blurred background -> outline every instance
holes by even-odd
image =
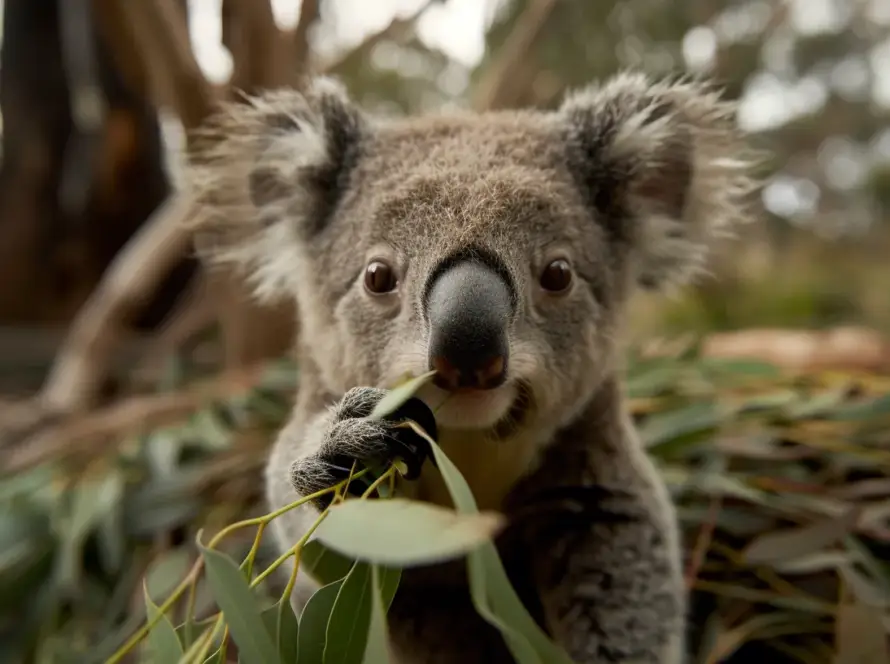
[[[685,72],[713,77],[739,104],[738,121],[767,152],[756,223],[710,261],[712,277],[680,293],[635,298],[627,331],[634,412],[652,437],[689,527],[689,557],[697,575],[711,572],[722,579],[698,582],[695,643],[701,663],[769,655],[771,661],[886,662],[886,606],[890,604],[888,399],[890,298],[890,0],[289,0],[4,0],[0,61],[1,164],[0,169],[0,471],[0,661],[97,661],[111,653],[142,619],[141,578],[150,571],[161,594],[188,568],[196,527],[215,528],[257,507],[264,448],[285,415],[299,372],[286,360],[293,315],[287,305],[258,308],[235,276],[205,272],[194,257],[187,224],[191,208],[176,192],[192,134],[220,100],[281,85],[298,85],[305,74],[334,74],[369,109],[386,115],[464,108],[555,107],[567,90],[629,67],[667,75]],[[782,556],[784,569],[752,567],[729,555],[776,527],[805,531]],[[792,568],[790,559],[803,553],[823,556]],[[714,373],[718,364],[733,375],[728,388]],[[726,444],[700,449],[719,430]],[[863,500],[868,517],[848,515]],[[861,591],[845,604],[848,588]]]

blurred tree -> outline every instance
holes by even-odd
[[[88,0],[8,0],[4,3],[0,79],[0,108],[3,118],[3,162],[0,171],[0,322],[65,324],[82,304],[115,254],[168,194],[169,186],[163,163],[163,149],[156,111],[143,91],[126,83],[111,59],[108,43],[98,33]],[[142,305],[137,323],[156,324],[189,275],[191,266],[185,262],[164,283],[154,299]]]

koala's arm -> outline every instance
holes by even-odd
[[[409,429],[395,428],[397,421],[406,417],[425,424],[428,431],[435,426],[431,411],[416,399],[411,399],[384,420],[374,421],[365,419],[387,391],[370,387],[357,387],[346,392],[334,406],[329,405],[333,400],[313,391],[311,379],[307,378],[303,384],[291,421],[280,432],[271,452],[266,468],[267,500],[273,510],[307,496],[327,489],[346,479],[366,463],[374,463],[385,467],[398,458],[408,466],[406,477],[416,476],[428,453],[419,437]],[[322,509],[330,503],[334,494],[329,493],[290,511],[272,522],[280,549],[290,548],[307,531]],[[356,480],[349,485],[349,492],[361,494],[368,482]]]
[[[561,508],[548,516],[533,545],[536,559],[535,572],[545,619],[551,632],[577,664],[683,664],[686,593],[682,573],[681,554],[675,516],[667,491],[629,425],[618,440],[602,440],[603,430],[592,426],[587,436],[592,439],[586,447],[585,479],[577,485],[547,490],[552,495],[560,496]],[[575,455],[567,456],[555,452],[553,461],[564,466],[579,461]]]

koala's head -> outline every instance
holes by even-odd
[[[734,108],[700,82],[650,82],[644,75],[621,73],[603,85],[572,93],[558,110],[445,115],[384,120],[367,116],[334,81],[316,78],[303,92],[277,91],[225,109],[208,128],[214,139],[195,152],[190,171],[192,188],[202,211],[200,225],[214,240],[211,256],[242,266],[262,299],[283,293],[297,298],[304,355],[315,362],[328,389],[340,392],[357,385],[390,386],[405,375],[438,370],[433,384],[420,395],[437,410],[440,427],[504,431],[504,427],[566,422],[584,405],[614,365],[616,329],[633,286],[652,288],[685,282],[701,269],[711,239],[746,219],[745,198],[752,189],[749,160],[733,122]]]

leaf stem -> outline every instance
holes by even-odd
[[[285,513],[314,500],[328,493],[336,491],[346,484],[352,479],[358,478],[367,473],[370,469],[364,468],[350,477],[333,486],[308,495],[301,498],[272,512],[262,516],[244,520],[231,524],[223,529],[212,538],[208,544],[208,548],[213,548],[224,538],[236,530],[246,527],[266,524],[277,518]]]
[[[246,575],[248,582],[251,579],[255,560],[267,523],[263,522],[258,525],[256,535],[252,546],[244,563],[246,566]]]
[[[293,547],[279,557],[266,569],[255,578],[250,584],[250,588],[254,588],[272,573],[276,569],[291,556],[295,556],[298,564],[299,558],[302,548],[323,520],[324,520],[330,511],[324,510],[315,521],[299,540],[295,543]]]
[[[197,576],[203,566],[203,557],[199,557],[187,575],[171,594],[159,607],[158,613],[137,630],[104,664],[116,664],[145,637],[189,587],[197,580]],[[331,492],[337,492],[351,480],[369,472],[367,468],[359,471],[337,484],[333,486],[303,497],[268,514],[262,516],[240,521],[225,527],[210,540],[207,548],[213,548],[228,535],[238,529],[254,525],[263,527],[274,519],[289,511]],[[293,549],[255,579],[250,587],[254,587],[293,553]],[[320,517],[316,524],[300,541],[305,541],[323,517]]]
[[[187,575],[183,580],[171,594],[158,608],[158,610],[154,617],[150,618],[132,637],[107,660],[105,664],[115,664],[121,660],[134,646],[138,644],[159,621],[179,598],[197,576],[202,566],[202,558],[199,557]]]
[[[372,493],[382,484],[389,479],[394,477],[397,471],[395,466],[391,466],[388,470],[370,484],[360,498],[365,499]]]

